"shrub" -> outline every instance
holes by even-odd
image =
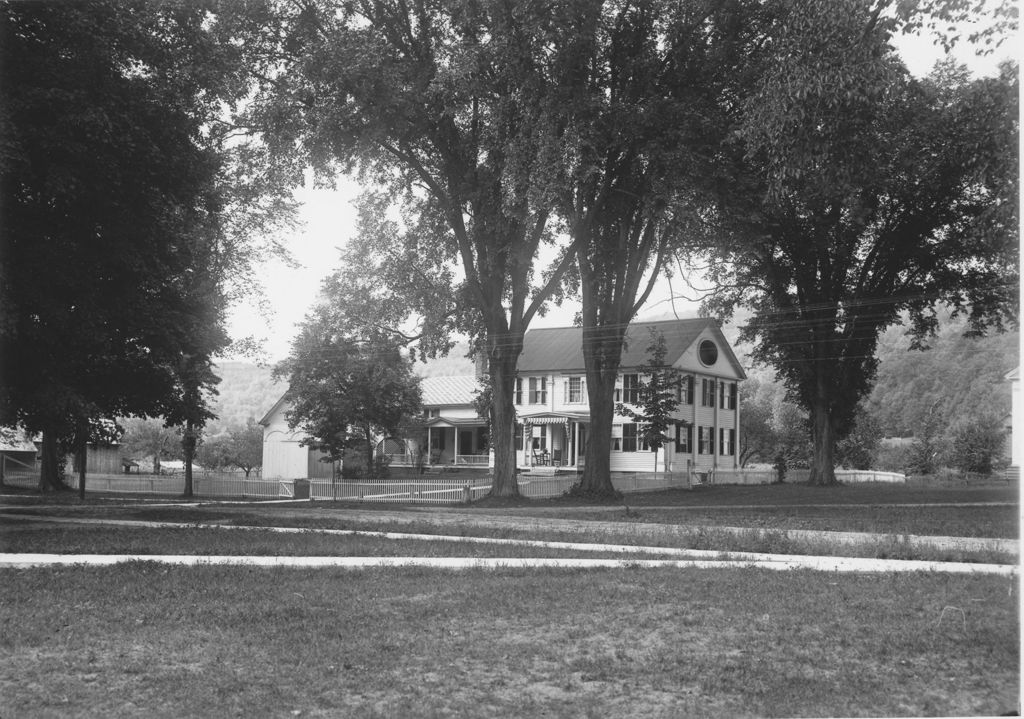
[[[963,471],[990,475],[1003,459],[1003,451],[1006,440],[1006,435],[999,418],[990,413],[961,420],[951,430],[952,440],[948,464]]]

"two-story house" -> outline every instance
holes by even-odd
[[[614,418],[611,445],[611,471],[646,472],[672,470],[727,468],[738,468],[739,408],[738,385],[746,376],[715,320],[702,318],[631,324],[627,331],[615,393],[616,403],[635,403],[649,358],[648,350],[652,330],[664,337],[667,349],[665,362],[679,371],[681,378],[673,441],[658,454],[656,466],[650,450],[644,443],[638,422],[620,414]],[[523,352],[519,360],[515,392],[517,412],[517,450],[519,466],[545,465],[579,467],[583,464],[589,424],[589,408],[582,345],[582,328],[576,327],[531,330],[525,336]]]
[[[655,457],[643,441],[639,423],[625,416],[615,417],[611,445],[611,471],[638,472],[726,469],[738,468],[739,418],[738,384],[746,376],[715,320],[686,319],[630,324],[614,400],[627,404],[635,402],[644,375],[652,329],[664,337],[667,351],[665,362],[678,370],[681,377],[673,440]],[[517,465],[522,468],[544,467],[578,469],[583,466],[590,419],[582,346],[582,329],[578,327],[534,329],[526,333],[515,386]],[[377,451],[389,456],[391,467],[412,466],[421,461],[428,466],[482,467],[492,463],[485,421],[478,416],[472,402],[480,384],[475,376],[425,377],[421,382],[425,428],[417,437],[381,439]],[[287,402],[284,396],[261,421],[264,426],[264,478],[330,476],[319,454],[299,446],[300,434],[289,430],[284,420]]]

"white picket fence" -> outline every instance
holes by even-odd
[[[224,473],[204,473],[193,476],[193,490],[196,497],[253,498],[307,498],[315,500],[449,504],[466,503],[486,495],[492,489],[489,475],[461,476],[457,473],[411,479],[337,479],[287,480],[255,478],[246,480],[242,474]],[[776,480],[774,470],[719,470],[709,472],[677,473],[617,473],[612,475],[612,485],[621,493],[635,493],[696,486],[704,484],[741,485],[768,484]],[[88,475],[87,491],[179,495],[184,492],[184,477],[180,475],[164,476],[134,475]],[[523,474],[518,477],[520,495],[530,498],[547,498],[561,496],[580,480],[575,473],[555,474]],[[906,482],[905,476],[897,473],[849,470],[836,470],[837,479],[844,482]],[[6,481],[12,485],[30,487],[37,485],[38,477],[33,473],[8,473]],[[788,471],[786,481],[797,483],[808,480],[809,469]],[[69,486],[76,487],[76,478],[68,477]]]
[[[246,479],[243,473],[212,473],[196,473],[193,477],[193,492],[195,496],[247,498],[276,498],[280,496],[279,480],[267,480],[259,478]],[[184,493],[185,479],[183,475],[135,475],[113,474],[88,474],[86,478],[86,491],[91,492],[178,495]],[[37,473],[18,472],[5,475],[5,482],[13,486],[36,487],[39,481]],[[78,476],[65,475],[65,483],[72,488],[78,488]]]
[[[390,479],[314,479],[309,481],[309,497],[314,500],[419,503],[450,504],[467,502],[477,496],[482,496],[490,487],[490,477],[460,478],[456,475],[445,477],[404,480]]]

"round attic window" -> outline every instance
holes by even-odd
[[[713,365],[716,363],[718,356],[718,349],[714,342],[710,340],[703,340],[699,346],[699,358],[702,364],[709,366]]]

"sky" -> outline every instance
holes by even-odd
[[[302,227],[283,239],[298,266],[290,267],[278,260],[267,261],[258,269],[257,276],[263,287],[267,301],[263,306],[243,304],[233,308],[229,315],[229,332],[234,340],[251,336],[263,341],[264,360],[273,363],[285,358],[297,329],[316,299],[322,281],[339,263],[340,250],[354,233],[356,216],[353,204],[359,193],[358,183],[341,177],[335,190],[324,190],[305,187],[295,189],[295,197],[302,205]],[[671,281],[660,281],[651,297],[639,314],[640,318],[677,314],[682,317],[696,315],[700,303],[688,300],[697,294],[686,287],[678,275]],[[923,36],[904,36],[899,39],[898,49],[909,70],[916,76],[924,76],[943,55],[942,49]],[[953,56],[981,76],[995,74],[999,62],[1020,52],[1017,43],[1008,41],[993,55],[978,58],[964,42],[953,49]],[[530,327],[554,327],[571,325],[579,306],[569,302],[563,308],[554,308],[544,317],[537,317]]]

